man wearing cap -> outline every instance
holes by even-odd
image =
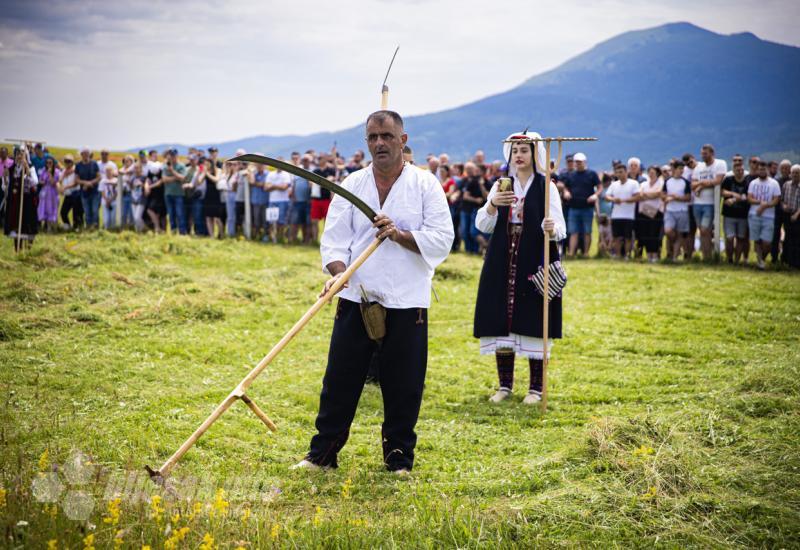
[[[567,221],[567,228],[569,235],[569,244],[568,255],[573,258],[578,247],[578,239],[581,234],[583,238],[582,252],[587,255],[591,244],[591,236],[594,212],[595,193],[600,182],[595,171],[587,169],[587,158],[582,152],[574,155],[575,170],[567,175],[564,179],[564,198],[568,206]]]
[[[81,159],[77,164],[75,168],[77,183],[80,188],[82,205],[85,216],[86,228],[97,228],[99,224],[99,211],[101,200],[98,184],[100,180],[100,170],[96,162],[91,159],[89,147],[84,147],[80,152]]]
[[[558,174],[559,180],[563,180],[569,173],[573,172],[575,168],[574,159],[574,154],[566,154],[565,159],[566,165],[559,170]]]
[[[33,154],[30,160],[32,165],[36,170],[38,174],[45,166],[46,156],[43,147],[42,143],[36,143],[33,149]]]
[[[186,174],[186,166],[177,159],[177,149],[169,149],[166,155],[166,162],[163,168],[162,175],[162,181],[164,185],[164,192],[165,202],[171,230],[173,234],[177,231],[182,235],[187,234],[187,227],[185,215],[184,200],[184,192],[183,185]]]

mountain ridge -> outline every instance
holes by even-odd
[[[430,152],[447,152],[454,158],[462,159],[478,149],[485,149],[488,158],[497,158],[502,137],[527,125],[545,135],[592,135],[600,139],[584,149],[594,165],[635,154],[647,163],[662,162],[688,151],[697,151],[704,142],[714,143],[720,157],[769,151],[800,151],[800,103],[793,98],[800,84],[800,48],[763,40],[751,33],[719,34],[684,21],[629,31],[605,40],[554,68],[531,77],[511,89],[441,111],[404,117],[410,144],[419,160]],[[275,155],[288,155],[292,150],[329,149],[334,140],[345,153],[364,147],[362,125],[339,130],[305,135],[257,136],[217,144],[222,155],[230,155],[238,148]]]

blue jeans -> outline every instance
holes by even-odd
[[[232,191],[228,191],[226,194],[225,203],[226,207],[227,233],[229,237],[234,237],[236,233],[236,193]]]
[[[132,198],[130,194],[122,196],[122,227],[132,227],[134,223],[132,204]]]
[[[193,222],[195,235],[200,236],[204,236],[208,234],[204,216],[203,201],[200,197],[189,199],[190,205],[191,215]]]
[[[116,227],[116,203],[115,201],[108,205],[103,202],[103,225],[105,229],[110,229]]]
[[[461,211],[460,216],[460,227],[462,239],[464,243],[465,251],[469,253],[479,253],[479,246],[476,239],[478,231],[475,225],[477,210],[474,210],[470,212]]]
[[[695,204],[692,205],[693,211],[698,227],[705,229],[709,229],[713,226],[714,218],[714,205],[709,205]]]
[[[84,211],[85,219],[85,223],[87,227],[98,227],[99,223],[99,212],[101,201],[101,195],[97,190],[89,192],[83,191],[81,193],[81,200]]]
[[[181,235],[185,235],[187,232],[187,228],[184,213],[184,197],[181,195],[175,196],[169,195],[165,195],[165,202],[170,225],[171,232],[174,233],[177,229]]]

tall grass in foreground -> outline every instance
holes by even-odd
[[[160,465],[310,305],[323,280],[316,250],[241,242],[99,233],[44,236],[30,253],[16,257],[7,246],[0,250],[0,513],[4,546],[79,548],[391,547],[594,546],[797,547],[800,540],[800,381],[800,277],[788,272],[764,273],[724,266],[626,264],[592,260],[568,263],[570,281],[565,294],[565,338],[557,344],[551,366],[550,409],[546,416],[519,403],[528,377],[520,361],[514,398],[496,407],[485,402],[496,382],[492,358],[478,356],[470,334],[479,260],[454,254],[438,272],[435,283],[441,302],[431,306],[429,370],[418,432],[418,460],[411,479],[398,479],[383,470],[380,457],[381,390],[367,386],[338,471],[311,474],[287,470],[305,451],[311,437],[332,320],[332,308],[323,311],[252,387],[252,396],[280,426],[273,436],[245,407],[234,406],[184,458],[166,488],[146,480],[142,464]]]

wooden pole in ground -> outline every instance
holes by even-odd
[[[546,413],[547,407],[547,379],[548,355],[549,331],[549,280],[550,236],[550,232],[545,232],[544,237],[543,286],[543,307],[542,336],[543,344],[542,373],[542,399],[541,403],[542,411]],[[544,195],[544,217],[548,218],[550,214],[550,206],[549,202],[550,196],[551,168],[551,139],[545,139],[546,165],[546,175]]]

